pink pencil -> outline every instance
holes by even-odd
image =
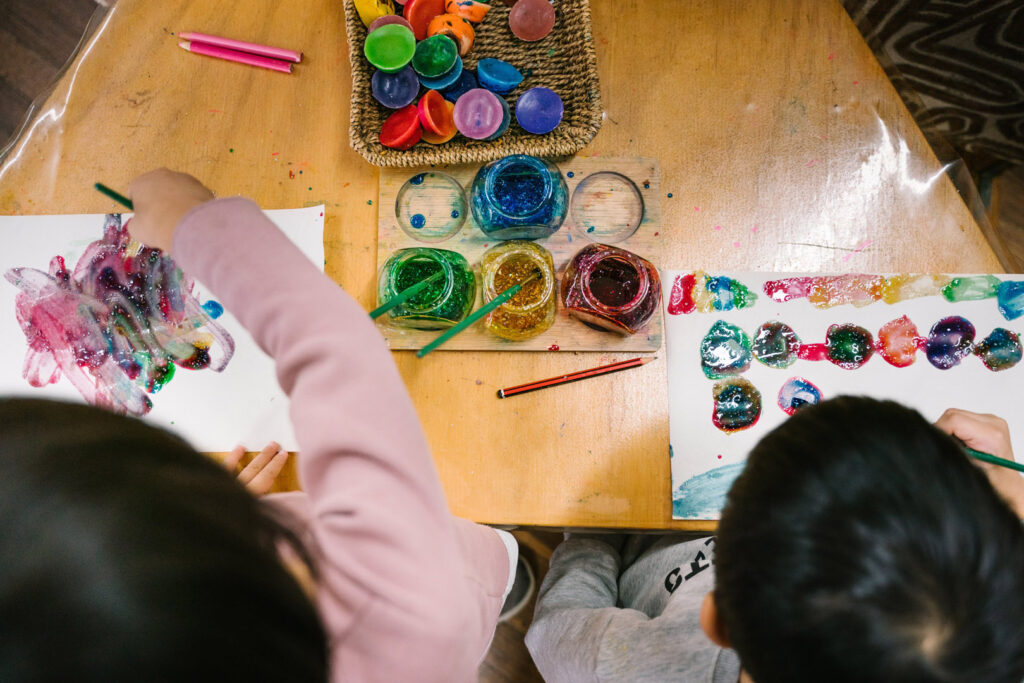
[[[179,39],[199,42],[215,46],[287,61],[299,63],[302,57],[302,53],[291,50],[262,45],[199,33],[190,32],[178,33]]]
[[[179,46],[188,51],[198,54],[287,73],[292,73],[292,64],[288,62],[215,46],[200,42],[180,41]]]

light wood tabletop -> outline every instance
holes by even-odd
[[[666,233],[661,265],[687,269],[858,272],[1001,272],[1001,264],[838,0],[650,1],[594,2],[592,9],[605,121],[584,155],[658,157],[662,173],[662,225]],[[229,0],[119,0],[0,167],[0,214],[44,214],[118,211],[117,206],[91,189],[96,180],[121,189],[138,173],[163,165],[193,174],[222,196],[245,194],[269,209],[325,203],[327,273],[369,309],[374,306],[378,172],[348,147],[349,68],[341,0],[249,0],[243,5]],[[640,369],[500,401],[494,395],[498,388],[601,364],[614,356],[600,353],[436,352],[419,361],[411,351],[394,354],[425,427],[453,513],[482,522],[567,527],[708,528],[710,524],[671,521],[666,368],[663,357]],[[303,50],[304,62],[287,75],[187,54],[171,33],[192,30]]]

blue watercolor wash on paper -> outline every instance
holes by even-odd
[[[999,284],[997,288],[997,302],[999,310],[1006,320],[1013,320],[1024,315],[1024,281],[1004,281]]]
[[[212,319],[217,319],[223,314],[224,310],[223,306],[218,302],[214,300],[209,300],[200,306]]]
[[[682,484],[673,492],[673,516],[677,518],[696,519],[719,519],[722,507],[724,507],[726,495],[735,480],[745,467],[745,461],[717,468],[693,477]]]

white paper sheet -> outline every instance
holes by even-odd
[[[978,343],[997,327],[1024,333],[1024,318],[1007,322],[998,310],[995,298],[968,302],[950,303],[940,296],[923,297],[891,305],[880,301],[858,308],[850,304],[819,310],[805,298],[778,304],[763,293],[764,282],[800,274],[708,272],[734,278],[759,295],[753,307],[722,312],[665,315],[668,371],[673,512],[674,518],[717,519],[728,487],[742,469],[747,454],[760,438],[788,418],[777,404],[778,392],[787,378],[802,377],[816,385],[826,399],[847,393],[892,399],[917,409],[929,420],[936,420],[946,408],[955,407],[1002,416],[1010,423],[1011,438],[1020,451],[1024,442],[1024,362],[1001,372],[989,371],[975,355],[964,358],[960,365],[944,371],[930,365],[923,352],[918,352],[914,364],[903,369],[892,366],[877,354],[856,370],[845,370],[827,361],[798,360],[788,369],[773,369],[755,360],[743,375],[762,393],[762,412],[759,421],[748,429],[728,434],[712,425],[713,398],[712,389],[717,380],[708,379],[700,368],[700,342],[717,319],[735,324],[751,336],[763,322],[777,320],[792,326],[802,343],[824,343],[828,326],[839,323],[854,323],[867,329],[875,340],[882,325],[905,314],[916,324],[920,336],[926,337],[933,324],[947,316],[960,315],[975,325]],[[663,271],[664,301],[669,302],[674,279],[687,271]],[[1022,276],[996,276],[1019,281]]]
[[[294,452],[298,447],[290,424],[288,400],[277,383],[273,361],[263,352],[228,310],[217,320],[234,337],[236,351],[224,372],[177,370],[173,379],[152,397],[153,409],[142,419],[167,428],[187,439],[197,450],[209,452],[226,451],[241,443],[249,450],[257,450],[273,439]],[[13,267],[30,267],[46,272],[52,256],[62,254],[71,269],[88,244],[102,237],[105,216],[101,214],[46,216],[0,216],[0,274]],[[16,287],[0,277],[0,394],[83,402],[82,397],[64,377],[56,384],[40,388],[31,387],[22,376],[26,341],[15,316]],[[324,263],[322,205],[300,209],[272,210],[265,212],[321,271]],[[195,290],[198,299],[204,302],[217,297],[198,281]]]

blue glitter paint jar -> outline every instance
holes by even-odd
[[[520,239],[534,240],[548,237],[559,230],[567,214],[568,202],[567,186],[557,167],[548,161],[527,155],[513,155],[486,164],[476,173],[471,190],[471,205],[474,219],[483,232],[490,237],[501,240]]]

